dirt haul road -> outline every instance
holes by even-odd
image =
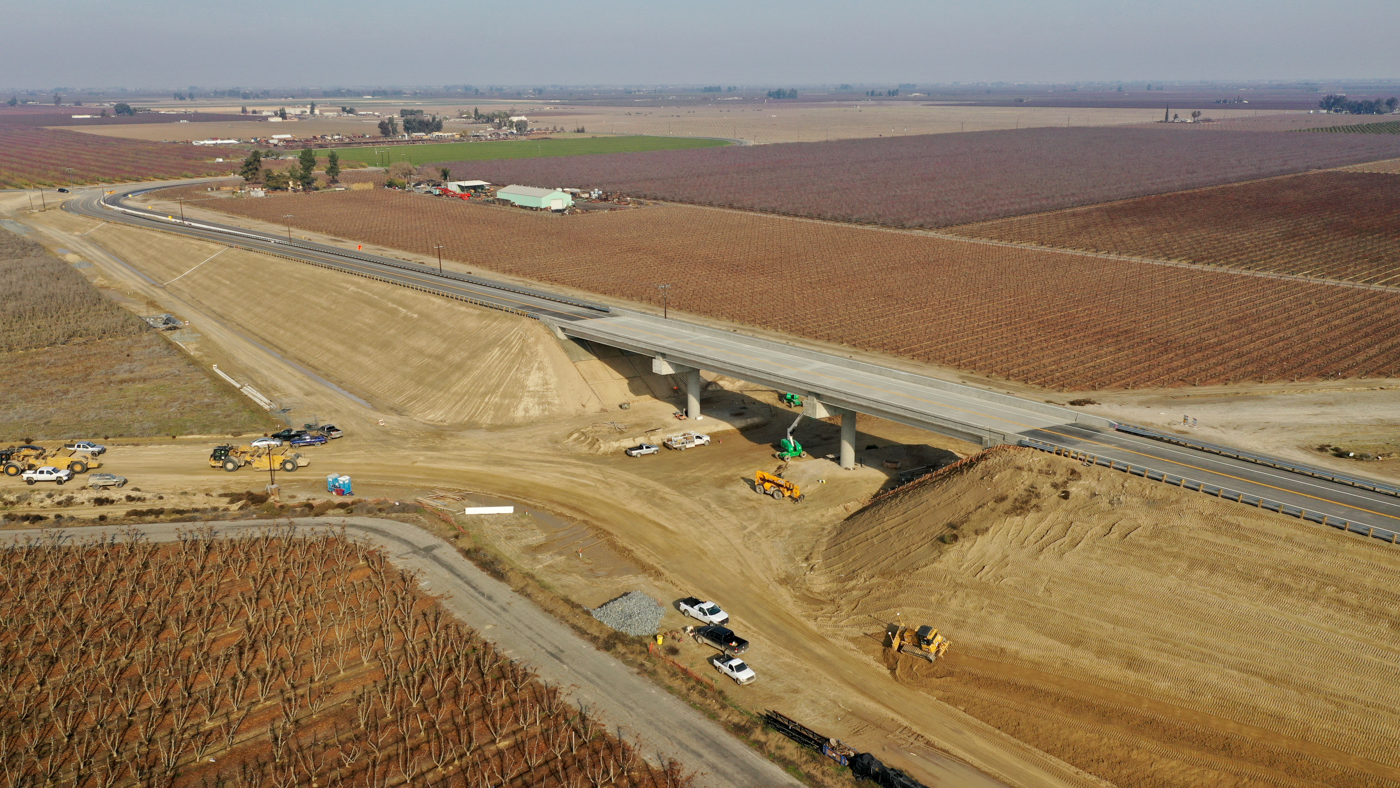
[[[619,738],[636,740],[643,756],[660,763],[656,756],[673,757],[698,773],[697,784],[719,788],[735,786],[800,786],[796,780],[727,733],[724,729],[578,636],[570,628],[470,563],[451,545],[411,525],[385,519],[350,517],[298,520],[296,526],[346,527],[347,532],[384,550],[399,567],[419,573],[420,586],[437,597],[444,608],[496,644],[505,655],[529,665],[541,678],[608,724]],[[154,541],[174,542],[182,531],[200,523],[145,524],[139,529]],[[269,527],[270,522],[218,523],[218,534],[229,536]],[[0,539],[40,538],[54,531],[22,530],[0,533]],[[74,528],[61,531],[77,540],[101,532],[98,528]]]

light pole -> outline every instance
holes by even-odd
[[[668,309],[669,291],[673,285],[669,284],[661,284],[656,286],[661,292],[663,300],[663,319],[668,319]]]
[[[287,229],[287,233],[288,243],[291,244],[290,222],[285,222]],[[295,215],[287,214],[282,216],[284,219],[288,220]]]
[[[439,270],[440,276],[443,274],[442,265],[441,249],[444,247],[442,245],[438,245],[433,247],[437,252],[438,259],[439,265]]]

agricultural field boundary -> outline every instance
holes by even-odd
[[[1342,518],[1332,517],[1295,506],[1169,473],[1125,462],[1120,466],[1116,460],[1034,439],[1020,439],[1016,445],[1030,448],[1141,477],[1150,481],[1156,481],[1230,501],[1252,506],[1343,530],[1349,533],[1374,538],[1393,545],[1400,544],[1400,533],[1393,530],[1360,524]]]
[[[1288,471],[1393,496],[1400,497],[1400,487],[1375,481],[1333,472],[1311,466],[1292,463],[1271,457],[1155,431],[1133,425],[1115,424],[1115,430],[1215,454]]]
[[[680,699],[658,690],[651,682],[576,635],[572,629],[469,562],[452,545],[412,525],[384,519],[362,517],[297,519],[295,527],[342,528],[384,550],[394,564],[419,573],[420,585],[466,625],[487,634],[502,653],[533,668],[543,680],[570,694],[608,722],[617,736],[641,740],[644,751],[662,750],[694,769],[703,770],[695,784],[706,786],[801,786],[799,782]],[[101,534],[105,529],[99,527],[0,531],[0,544],[50,536],[80,537]],[[142,535],[153,542],[173,542],[190,529],[205,525],[194,521],[141,525]],[[278,522],[255,521],[243,523],[215,523],[215,536],[241,535],[286,524]]]

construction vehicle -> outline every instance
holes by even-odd
[[[805,414],[799,414],[789,427],[785,436],[780,442],[780,449],[774,456],[779,459],[788,460],[795,458],[804,458],[808,456],[801,444],[793,436],[793,431]]]
[[[231,473],[246,465],[252,466],[254,470],[268,471],[274,469],[291,472],[309,464],[309,460],[296,452],[276,452],[270,447],[263,447],[220,445],[213,449],[209,458],[210,467],[221,468]]]
[[[755,491],[761,494],[769,495],[778,501],[785,497],[790,498],[795,502],[801,502],[804,497],[796,483],[783,478],[779,475],[759,470],[755,474],[754,481]]]
[[[891,635],[891,648],[897,652],[910,654],[932,662],[945,655],[950,643],[934,628],[928,625],[919,626],[916,631],[905,625],[898,625]]]
[[[791,392],[785,392],[780,395],[780,399],[781,403],[789,407],[795,407],[799,408],[803,406],[803,401],[801,397]]]
[[[9,476],[18,476],[24,472],[46,466],[67,469],[76,475],[101,466],[101,461],[94,456],[74,451],[68,458],[59,456],[57,450],[51,451],[42,447],[30,445],[0,451],[4,473]]]

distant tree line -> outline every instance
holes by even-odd
[[[771,99],[795,99],[799,96],[795,89],[778,89],[776,90],[767,91],[767,97]]]
[[[881,96],[888,96],[892,97],[900,95],[900,89],[890,89],[882,91],[877,89],[873,90],[867,90],[865,95],[874,97]]]
[[[1329,94],[1319,102],[1319,106],[1326,112],[1344,114],[1370,114],[1379,115],[1394,112],[1400,104],[1400,99],[1393,97],[1383,100],[1349,100],[1345,94]]]

